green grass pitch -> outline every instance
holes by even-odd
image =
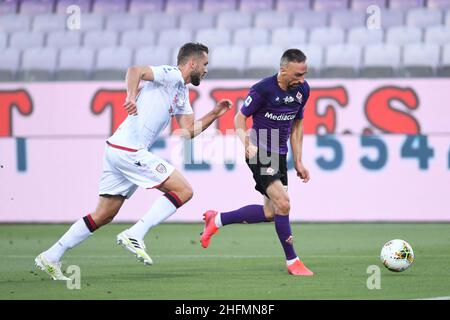
[[[154,266],[145,266],[137,261],[133,256],[115,243],[115,236],[129,225],[113,224],[102,228],[78,247],[67,252],[63,259],[63,271],[70,265],[78,265],[81,270],[81,289],[68,290],[65,282],[51,280],[43,273],[34,269],[34,257],[55,242],[67,229],[69,225],[0,225],[0,299],[158,299],[183,300],[210,299],[214,300],[241,299],[273,300],[282,299],[412,299],[450,296],[450,224],[390,223],[343,224],[331,223],[307,223],[292,225],[297,253],[316,274],[312,277],[294,277],[287,274],[282,251],[272,224],[244,225],[234,225],[223,228],[213,239],[209,249],[202,249],[199,243],[200,224],[163,224],[152,230],[145,238]],[[382,245],[387,241],[396,238],[404,239],[412,245],[416,259],[411,268],[401,273],[390,272],[380,264],[379,255]],[[371,265],[378,265],[381,271],[381,289],[368,290],[366,283],[369,276],[366,269]]]

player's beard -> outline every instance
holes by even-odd
[[[199,85],[201,81],[201,74],[198,72],[194,72],[196,73],[192,73],[190,77],[191,77],[191,83],[195,86],[199,86]]]

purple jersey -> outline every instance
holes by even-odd
[[[309,85],[306,81],[298,86],[287,91],[282,90],[279,86],[277,80],[277,75],[265,78],[251,87],[248,95],[241,110],[245,116],[253,116],[253,129],[250,135],[251,142],[262,149],[281,154],[287,154],[288,149],[287,144],[290,135],[293,122],[298,119],[303,119],[304,107],[309,97],[310,91]]]

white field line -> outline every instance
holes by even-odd
[[[450,300],[450,296],[444,296],[440,297],[434,297],[426,298],[422,298],[412,299],[415,300]]]

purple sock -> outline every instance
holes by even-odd
[[[253,223],[268,222],[264,214],[264,210],[262,205],[250,205],[243,207],[234,211],[226,212],[221,213],[221,217],[222,225],[226,226],[224,225],[239,223]]]
[[[289,216],[284,216],[275,214],[274,219],[275,224],[275,228],[282,246],[285,252],[286,260],[291,260],[297,257],[297,255],[294,249],[293,244],[291,229],[289,220]]]

